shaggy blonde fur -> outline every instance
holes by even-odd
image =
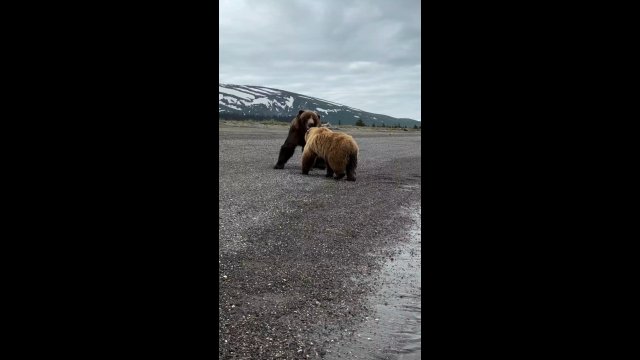
[[[325,127],[311,127],[305,135],[306,144],[302,156],[302,170],[303,174],[308,174],[316,158],[319,157],[325,160],[327,171],[327,177],[332,177],[335,173],[336,179],[340,179],[346,175],[348,181],[355,181],[355,178],[359,148],[353,137],[347,134],[335,132]]]

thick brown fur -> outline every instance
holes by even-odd
[[[307,175],[317,157],[322,158],[326,162],[327,177],[331,177],[335,174],[337,181],[346,175],[348,181],[356,181],[356,174],[357,160],[359,149],[357,144],[353,137],[347,134],[335,132],[325,127],[313,127],[308,130],[305,136],[306,145],[303,151],[302,158],[302,173]]]
[[[274,167],[274,169],[283,169],[285,164],[293,155],[296,147],[300,146],[304,148],[306,143],[305,138],[305,134],[308,129],[313,127],[317,127],[321,125],[320,117],[316,112],[308,110],[300,110],[297,116],[292,120],[288,136],[284,143],[281,147],[277,163]],[[318,168],[324,169],[324,162],[320,160],[313,165]]]

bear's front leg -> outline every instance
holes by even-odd
[[[283,145],[282,145],[280,150],[279,157],[277,163],[274,167],[274,169],[283,169],[286,162],[293,156],[296,146],[296,144],[287,142]]]
[[[304,174],[308,174],[312,167],[316,159],[317,155],[311,151],[307,149],[306,148],[303,152],[302,157],[302,173]]]
[[[321,170],[325,169],[325,163],[324,159],[320,157],[316,157],[316,159],[312,167],[314,168],[321,169]],[[306,143],[303,142],[302,144],[303,150],[304,153],[304,150]]]

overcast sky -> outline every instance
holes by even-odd
[[[219,49],[220,53],[219,76],[221,83],[267,86],[328,100],[371,112],[397,117],[404,117],[421,120],[420,101],[421,47],[420,0],[220,0],[219,25]]]

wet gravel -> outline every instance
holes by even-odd
[[[420,205],[420,156],[421,138],[418,132],[351,132],[360,148],[356,182],[338,181],[324,177],[324,171],[314,169],[307,175],[301,175],[301,152],[300,147],[282,171],[273,169],[280,146],[286,137],[287,129],[220,127],[219,144],[219,359],[299,359],[324,357],[329,353],[335,356],[339,349],[335,344],[349,341],[355,336],[354,331],[373,310],[366,298],[377,291],[375,278],[384,264],[406,240],[403,231],[413,223],[406,209]]]

